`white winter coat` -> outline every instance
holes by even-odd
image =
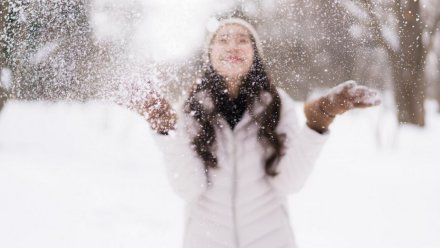
[[[194,120],[188,116],[179,116],[176,132],[168,136],[157,137],[160,146],[163,150],[170,181],[174,189],[184,200],[186,204],[186,216],[184,240],[184,248],[214,248],[227,247],[240,248],[249,247],[256,248],[260,247],[267,248],[296,247],[292,230],[290,226],[286,201],[287,195],[298,191],[303,186],[328,135],[315,132],[306,126],[299,127],[294,102],[284,91],[278,89],[282,104],[279,124],[277,128],[277,132],[286,134],[285,154],[281,159],[277,168],[279,174],[274,177],[266,176],[264,168],[264,159],[266,151],[257,139],[257,127],[251,123],[251,118],[247,110],[242,119],[232,131],[224,119],[220,119],[220,124],[216,128],[216,152],[219,168],[210,170],[211,185],[207,186],[206,178],[202,161],[192,149],[190,143],[194,134]]]

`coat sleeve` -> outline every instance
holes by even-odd
[[[163,159],[169,181],[174,191],[187,202],[189,202],[195,199],[203,193],[207,189],[206,177],[204,171],[204,166],[201,160],[191,147],[187,124],[185,120],[186,118],[182,113],[182,111],[178,111],[178,117],[176,130],[167,135],[154,134],[155,141],[163,155]]]
[[[300,127],[295,109],[295,104],[288,94],[280,89],[278,91],[280,95],[282,105],[281,108],[280,122],[277,128],[277,132],[286,134],[284,155],[280,160],[277,169],[278,175],[269,179],[270,182],[274,188],[282,194],[285,195],[297,192],[302,188],[311,172],[323,146],[328,138],[329,134],[327,133],[321,134],[311,129],[306,125]]]

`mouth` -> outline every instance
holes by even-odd
[[[226,61],[230,63],[243,63],[244,61],[244,59],[238,56],[232,55],[228,56],[225,58],[225,62]]]

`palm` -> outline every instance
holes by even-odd
[[[147,118],[152,128],[160,133],[166,133],[170,130],[174,129],[176,122],[176,114],[169,103],[162,96],[158,95],[153,95],[144,102],[143,111]]]
[[[357,85],[357,83],[353,81],[348,81],[338,85],[330,90],[326,95],[321,98],[321,105],[325,111],[333,115],[341,114],[351,109],[356,108],[364,108],[379,105],[380,103],[380,99],[377,91],[364,86]]]

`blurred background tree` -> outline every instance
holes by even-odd
[[[426,81],[424,76],[426,65],[425,61],[427,53],[433,48],[423,42],[424,27],[428,27],[424,23],[428,22],[429,16],[427,15],[422,16],[420,1],[405,1],[373,2],[373,0],[362,0],[360,1],[351,3],[367,12],[367,18],[358,18],[359,23],[366,31],[375,43],[379,46],[386,52],[392,73],[394,93],[397,110],[397,116],[399,123],[409,123],[421,126],[425,126],[424,115],[424,103],[426,96]],[[433,42],[433,37],[432,32],[428,32],[428,43]]]
[[[429,96],[439,98],[438,49],[439,38],[437,34],[439,27],[440,5],[439,1],[381,1],[369,0],[347,1],[316,1],[283,1],[273,16],[277,21],[260,20],[265,28],[269,42],[266,49],[273,60],[270,64],[271,71],[275,73],[280,81],[294,87],[289,92],[301,99],[312,90],[318,87],[327,87],[348,79],[354,79],[370,86],[393,91],[398,123],[409,123],[424,127],[424,104],[427,94],[427,86],[437,85],[430,88]],[[437,69],[429,69],[429,63],[437,64]],[[434,57],[431,62],[426,61],[428,53]],[[255,16],[265,16],[261,13]]]
[[[8,52],[14,80],[12,92],[17,99],[35,99],[57,100],[70,99],[85,99],[91,96],[95,88],[91,78],[94,72],[93,67],[99,63],[95,54],[96,50],[92,38],[92,31],[88,22],[88,6],[86,1],[9,1],[9,22],[7,26],[7,34]]]
[[[8,98],[8,94],[6,78],[4,77],[7,77],[7,70],[8,66],[7,62],[6,51],[5,34],[7,18],[7,8],[8,10],[7,2],[2,1],[1,3],[0,1],[0,111],[1,111]]]

